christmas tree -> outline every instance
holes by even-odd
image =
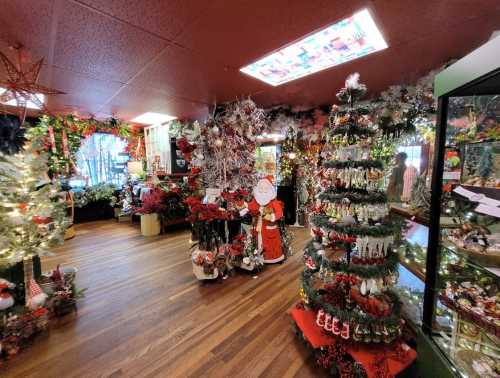
[[[301,295],[308,313],[314,313],[315,327],[320,328],[321,338],[328,337],[327,348],[322,348],[317,357],[320,364],[341,375],[348,371],[355,376],[363,376],[368,368],[350,354],[350,348],[353,344],[369,346],[367,353],[377,354],[377,350],[391,348],[401,335],[403,323],[400,314],[400,301],[391,288],[396,282],[398,267],[398,256],[392,249],[396,227],[388,219],[388,210],[386,194],[382,189],[383,173],[383,163],[371,157],[370,148],[377,131],[373,126],[368,110],[356,104],[366,91],[366,87],[358,82],[359,74],[354,74],[349,77],[336,97],[347,106],[332,106],[328,143],[323,155],[324,159],[320,186],[311,220],[313,238],[306,247],[304,254],[306,266],[301,279]],[[302,336],[308,339],[306,328],[300,326],[303,316],[293,315]]]
[[[62,243],[67,223],[65,197],[61,196],[58,186],[48,181],[46,156],[39,153],[40,142],[36,139],[27,143],[21,153],[11,156],[0,154],[0,265],[8,265],[35,256],[45,254],[52,246]]]

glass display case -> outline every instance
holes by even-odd
[[[426,260],[426,283],[424,293],[423,320],[423,330],[446,359],[452,374],[462,377],[500,377],[500,124],[500,62],[497,55],[500,50],[500,38],[497,37],[435,76],[435,93],[439,102],[434,162],[432,176],[431,210],[429,220],[429,236]],[[443,227],[443,223],[451,223],[452,227]]]

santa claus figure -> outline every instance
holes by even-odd
[[[283,217],[283,210],[282,203],[276,199],[276,191],[273,182],[273,177],[269,176],[259,181],[253,192],[253,198],[248,205],[248,210],[253,218],[253,232],[257,239],[257,245],[259,250],[263,252],[264,259],[264,263],[277,263],[284,259],[281,242],[281,235],[279,226],[277,222]]]

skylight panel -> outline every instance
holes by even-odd
[[[388,46],[367,9],[363,9],[352,16],[327,27],[277,51],[268,55],[261,59],[240,69],[240,71],[274,86],[280,85],[340,64],[359,58],[384,49]]]
[[[18,101],[15,99],[9,99],[11,100],[5,102],[1,102],[2,104],[12,106],[24,106],[24,105],[23,101]],[[39,110],[41,109],[39,105],[35,102],[29,99],[27,99],[25,106],[29,109],[34,109]],[[44,103],[45,99],[45,95],[40,93],[35,93],[30,96],[30,98],[36,97],[40,102],[40,103]],[[6,90],[5,88],[0,87],[0,95],[2,95]]]
[[[159,125],[164,123],[168,121],[176,119],[177,117],[166,114],[150,112],[147,112],[131,120],[131,122],[143,124],[148,125]]]

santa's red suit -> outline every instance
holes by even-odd
[[[253,231],[257,239],[257,245],[259,249],[263,251],[264,263],[274,263],[282,261],[284,257],[282,249],[280,228],[277,222],[283,217],[283,207],[282,202],[276,199],[276,193],[274,187],[270,178],[260,180],[254,191],[254,197],[248,205],[248,209],[253,218]]]

